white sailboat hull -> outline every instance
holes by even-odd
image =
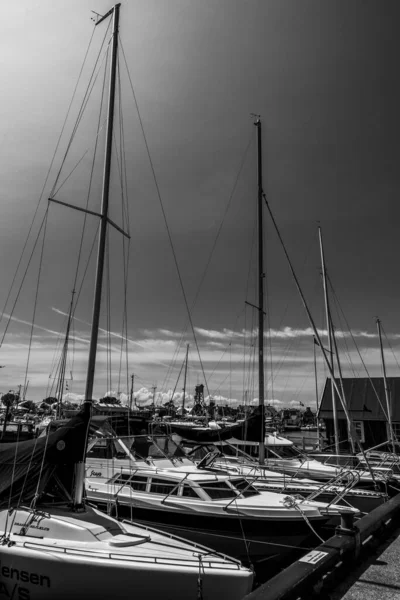
[[[24,535],[19,535],[22,525],[27,522],[31,513],[27,510],[16,510],[7,521],[6,511],[0,512],[0,533],[7,531],[8,542],[0,546],[0,593],[14,600],[69,599],[76,597],[97,600],[115,597],[119,599],[159,599],[161,593],[164,600],[197,600],[201,584],[205,600],[218,600],[223,592],[230,598],[240,600],[251,590],[253,577],[251,572],[235,561],[199,546],[135,525],[123,524],[122,534],[110,535],[106,528],[122,525],[91,508],[89,517],[95,514],[95,522],[86,521],[86,517],[73,518],[65,511],[64,515],[38,515]],[[100,523],[105,519],[106,527]]]

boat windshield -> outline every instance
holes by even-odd
[[[231,499],[237,497],[238,492],[234,489],[225,481],[214,481],[210,482],[204,482],[199,485],[207,494],[212,500]]]
[[[136,436],[131,436],[128,438],[123,438],[123,441],[130,450],[135,458],[136,459],[150,459],[153,461],[163,460],[167,459],[172,460],[178,459],[182,464],[192,464],[192,461],[186,460],[186,456],[182,448],[173,441],[170,436],[164,435],[138,435]]]

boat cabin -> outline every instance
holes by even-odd
[[[108,485],[116,486],[120,491],[125,485],[136,491],[165,496],[174,496],[182,498],[190,498],[207,502],[219,500],[229,500],[240,497],[245,498],[261,495],[245,478],[233,478],[229,476],[213,476],[209,474],[198,473],[194,467],[192,474],[186,469],[181,473],[145,472],[141,469],[132,474],[133,471],[118,473],[107,481]]]

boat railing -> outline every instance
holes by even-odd
[[[364,462],[358,455],[338,455],[333,453],[328,455],[320,454],[313,454],[312,457],[318,460],[323,464],[329,466],[334,466],[342,471],[347,469],[350,470],[362,471],[370,473],[375,478],[386,480],[394,475],[394,470],[397,466],[398,462],[394,461],[385,463],[385,459],[378,462],[374,462],[370,460]],[[320,458],[325,458],[325,460],[321,462]]]
[[[108,560],[146,563],[161,564],[173,564],[191,568],[196,567],[198,570],[199,558],[197,554],[191,558],[183,558],[185,559],[170,557],[167,558],[147,555],[145,552],[143,555],[135,554],[135,555],[111,552],[106,552],[102,550],[97,550],[86,547],[81,549],[77,549],[65,546],[59,546],[51,545],[51,552],[55,553],[94,558]],[[240,564],[233,559],[229,559],[231,564],[204,559],[205,552],[202,556],[202,568],[223,569],[230,568],[233,570],[241,569]],[[40,550],[47,552],[50,550],[49,544],[32,542],[24,542],[23,547],[37,551]],[[225,555],[214,552],[211,553],[219,557],[225,557]],[[204,548],[198,548],[204,552]],[[195,545],[191,542],[191,546]],[[162,532],[165,537],[165,532]]]
[[[346,495],[349,492],[360,482],[360,475],[357,471],[351,470],[345,470],[340,473],[334,478],[320,485],[319,489],[307,496],[306,500],[315,500],[320,495],[330,490],[336,486],[340,486],[341,490],[337,494],[327,505],[338,504]]]
[[[399,465],[399,457],[392,453],[373,452],[371,453],[367,453],[367,459],[370,465],[374,468],[381,468],[398,469]],[[361,464],[365,465],[366,461],[362,457],[358,457]]]

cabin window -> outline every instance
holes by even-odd
[[[178,482],[163,480],[165,479],[152,478],[150,490],[153,493],[161,494],[165,496],[166,495],[170,494],[174,495],[177,494]]]
[[[115,485],[123,485],[127,484],[130,478],[130,474],[126,474],[122,473],[120,474],[111,482]]]
[[[211,499],[228,499],[232,498],[237,497],[237,492],[233,489],[229,485],[226,481],[218,481],[214,482],[206,482],[203,484],[201,484],[202,489],[206,492]]]
[[[139,491],[146,491],[147,481],[147,477],[134,475],[129,482],[132,488],[133,489]]]
[[[364,423],[363,421],[353,421],[353,423],[358,442],[364,443],[365,442],[365,438]]]
[[[199,498],[197,493],[195,489],[188,484],[184,484],[183,487],[182,492],[182,496],[185,497],[192,497],[197,499]]]
[[[99,439],[93,447],[88,451],[87,456],[91,458],[109,459],[118,457],[119,458],[121,457],[121,453],[113,440],[105,439]],[[122,453],[122,457],[125,457],[125,453]]]

